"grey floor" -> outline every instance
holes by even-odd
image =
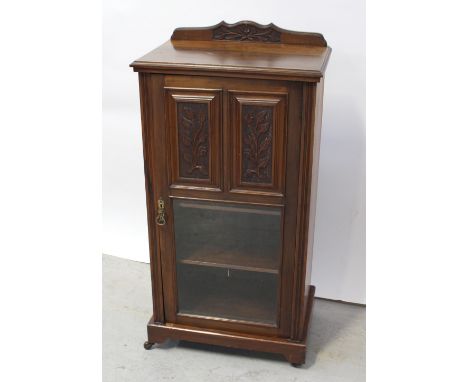
[[[309,338],[308,351],[306,363],[302,368],[294,368],[279,355],[261,353],[183,342],[168,342],[159,348],[155,347],[148,351],[142,347],[146,337],[146,324],[151,314],[151,301],[149,265],[103,254],[103,382],[179,381],[228,382],[266,381],[273,382],[298,382],[311,381],[318,382],[365,381],[365,308],[357,306],[316,299]]]

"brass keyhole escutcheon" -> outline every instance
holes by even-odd
[[[157,225],[165,225],[166,222],[165,217],[165,204],[163,199],[161,198],[158,199],[158,204],[156,221]]]

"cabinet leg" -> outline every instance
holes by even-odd
[[[145,340],[144,347],[146,350],[150,350],[154,344],[155,343],[153,343],[146,341]]]
[[[161,345],[166,342],[169,338],[164,336],[160,336],[152,335],[153,336],[149,336],[147,341],[145,341],[144,346],[144,347],[146,350],[150,350],[155,344]]]
[[[301,367],[305,362],[305,351],[303,352],[297,353],[293,353],[285,354],[285,357],[290,364],[295,367]]]

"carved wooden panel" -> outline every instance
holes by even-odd
[[[194,188],[201,187],[208,189],[220,190],[221,186],[220,181],[221,177],[220,128],[220,91],[212,91],[193,89],[174,89],[166,88],[166,100],[167,144],[171,153],[170,184],[172,188]]]
[[[233,144],[231,149],[230,162],[230,192],[254,194],[255,193],[284,195],[284,178],[286,131],[286,113],[287,95],[280,93],[246,93],[230,91],[230,103],[229,118]]]
[[[251,41],[260,42],[275,42],[279,43],[281,40],[281,33],[279,29],[273,25],[265,26],[249,22],[244,22],[231,25],[227,24],[221,25],[213,30],[213,40]]]
[[[315,46],[326,47],[327,43],[322,34],[318,33],[302,32],[293,31],[284,29],[277,26],[272,23],[265,25],[250,21],[242,21],[232,24],[223,21],[215,25],[206,27],[188,27],[175,29],[171,37],[171,41],[209,41],[213,40],[230,41],[283,44],[288,44],[308,46]]]
[[[186,178],[209,179],[209,137],[208,114],[208,104],[202,103],[178,102],[177,107],[178,152],[179,158],[179,176]]]
[[[269,106],[247,105],[242,106],[241,116],[242,120],[242,168],[241,179],[243,182],[272,184],[272,180],[273,120],[273,107]]]

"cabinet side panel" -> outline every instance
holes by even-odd
[[[312,159],[310,181],[308,214],[306,219],[307,223],[305,229],[307,230],[304,239],[305,262],[304,267],[305,275],[302,281],[304,286],[304,297],[302,306],[303,310],[301,313],[301,327],[303,331],[300,335],[302,338],[306,338],[308,329],[305,325],[307,313],[307,305],[312,265],[314,238],[317,193],[319,162],[320,143],[322,120],[323,90],[324,85],[323,78],[316,86],[315,96],[306,100],[311,111],[310,119],[307,125],[309,129],[313,132],[310,150],[310,155]]]
[[[310,280],[312,269],[312,260],[314,240],[315,221],[316,211],[317,188],[318,184],[319,159],[322,121],[323,101],[324,78],[317,84],[316,101],[314,117],[314,130],[312,150],[312,169],[311,190],[309,216],[308,233],[307,256],[307,262],[305,279],[306,293],[308,292],[309,288]]]
[[[313,243],[313,236],[309,237],[310,228],[313,232],[313,224],[315,212],[315,200],[317,168],[318,148],[320,132],[320,124],[316,124],[321,103],[319,99],[321,97],[319,88],[315,84],[303,83],[303,92],[302,132],[300,154],[301,159],[298,192],[297,231],[296,230],[297,256],[295,278],[295,289],[294,300],[295,306],[293,324],[293,339],[301,341],[305,339],[307,328],[303,328],[306,319],[309,288],[309,281],[306,275],[310,273],[309,267],[311,263],[308,252],[309,243]]]
[[[162,87],[162,76],[158,76],[149,74],[139,73],[140,100],[142,129],[144,164],[146,196],[147,208],[148,232],[152,288],[153,308],[153,316],[154,322],[164,323],[163,291],[161,273],[161,261],[159,245],[159,241],[156,237],[155,211],[156,183],[156,166],[154,154],[155,132],[155,121],[154,98],[157,97],[158,89]]]

